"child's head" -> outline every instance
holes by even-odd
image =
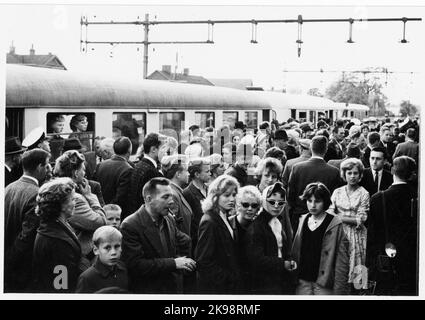
[[[303,193],[300,197],[301,200],[305,200],[308,210],[312,215],[316,215],[321,213],[327,210],[331,203],[331,195],[329,190],[324,184],[319,182],[314,182],[316,183],[311,183],[307,185]]]
[[[108,204],[103,207],[103,208],[105,212],[107,220],[107,224],[116,228],[119,229],[121,221],[121,214],[122,210],[119,205],[113,204]]]
[[[122,249],[121,246],[122,239],[122,235],[120,231],[115,228],[111,226],[102,226],[95,231],[93,235],[93,241],[94,245],[93,252],[103,264],[110,266],[116,265],[120,258]]]

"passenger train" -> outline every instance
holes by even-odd
[[[343,117],[355,117],[362,118],[368,114],[368,107],[352,104],[335,103],[328,99],[305,95],[297,95],[275,92],[240,90],[220,87],[151,80],[130,80],[107,79],[96,76],[81,75],[70,71],[19,65],[7,64],[6,93],[6,136],[18,136],[22,139],[34,128],[42,126],[49,135],[54,136],[51,127],[51,120],[61,114],[66,120],[65,130],[59,135],[66,139],[72,132],[68,122],[72,117],[79,114],[86,116],[88,121],[87,133],[93,140],[95,136],[115,137],[121,135],[129,135],[132,131],[136,137],[130,137],[140,145],[146,133],[157,132],[173,136],[179,139],[180,132],[187,129],[195,123],[202,128],[211,127],[217,128],[227,124],[232,125],[240,119],[250,128],[257,128],[261,122],[276,119],[280,122],[286,121],[290,117],[300,121],[309,121],[314,123],[322,116],[333,120]]]

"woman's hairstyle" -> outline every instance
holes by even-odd
[[[342,179],[346,182],[347,182],[345,177],[346,173],[348,170],[352,170],[356,166],[359,172],[361,178],[362,177],[364,169],[364,166],[360,159],[354,158],[348,158],[341,163],[340,170],[340,174]]]
[[[265,173],[266,169],[268,169],[270,173],[274,173],[279,177],[283,170],[283,168],[282,163],[277,159],[272,157],[268,157],[263,159],[258,163],[258,164],[256,168],[255,173],[259,177]]]
[[[277,147],[270,147],[266,152],[264,156],[264,158],[273,157],[271,158],[282,159],[286,159],[286,156],[285,151]]]
[[[42,185],[39,190],[36,200],[36,213],[42,221],[50,221],[55,219],[59,217],[61,212],[63,203],[65,203],[72,194],[76,187],[76,184],[69,178],[63,177],[65,178],[56,178]]]
[[[227,191],[231,187],[236,187],[236,192],[238,192],[239,186],[239,182],[233,177],[225,174],[218,177],[209,185],[207,197],[202,201],[202,209],[204,213],[213,210],[218,210],[218,201],[219,197]]]
[[[258,204],[261,204],[261,194],[259,190],[255,187],[251,185],[247,185],[239,189],[239,190],[236,197],[236,201],[239,205],[240,204],[242,199],[246,196],[251,196],[255,198]]]
[[[85,115],[79,114],[74,116],[73,116],[70,121],[70,127],[73,132],[77,131],[77,127],[75,126],[80,122],[88,119],[87,118]]]
[[[58,177],[67,177],[72,178],[73,174],[76,170],[80,169],[85,160],[85,158],[83,154],[75,150],[69,150],[64,152],[61,156],[56,159],[54,171],[54,175]]]
[[[182,171],[187,167],[188,161],[188,157],[184,155],[178,154],[179,155],[164,156],[161,161],[161,166],[163,171],[166,178],[171,180],[175,175],[177,172],[181,172]]]
[[[322,200],[324,203],[323,211],[326,211],[329,207],[331,203],[331,194],[329,190],[323,183],[319,182],[315,182],[307,185],[303,193],[299,198],[302,200],[306,201],[312,197],[314,195],[315,199]]]

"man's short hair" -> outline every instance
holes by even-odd
[[[161,144],[161,140],[159,139],[159,135],[156,133],[149,133],[148,136],[147,134],[143,143],[143,149],[145,154],[148,154],[151,150],[152,147],[157,147],[158,149]]]
[[[323,136],[314,136],[311,142],[311,147],[312,153],[320,155],[325,155],[327,151],[328,145],[328,141],[327,137]]]
[[[153,178],[147,182],[143,188],[142,193],[145,202],[148,195],[152,196],[156,195],[158,185],[168,186],[170,185],[170,181],[166,178],[162,177],[155,177],[157,178]]]
[[[409,128],[406,132],[406,136],[410,139],[414,140],[416,137],[416,130],[413,128]]]
[[[281,140],[288,141],[288,136],[285,130],[283,129],[277,129],[274,134],[274,139],[277,140]]]
[[[120,155],[124,155],[129,152],[130,148],[132,144],[130,139],[127,137],[123,136],[116,139],[113,145],[113,149],[115,154]]]
[[[359,145],[355,143],[350,143],[347,147],[347,157],[350,158],[355,158],[360,159],[361,155],[361,151]]]
[[[265,121],[261,123],[259,127],[259,129],[263,130],[268,128],[270,126],[268,122],[266,121]]]
[[[380,152],[384,155],[383,156],[385,160],[386,154],[386,149],[382,147],[374,147],[376,148],[372,148],[371,153],[374,152]]]
[[[407,181],[412,175],[416,170],[416,164],[415,160],[410,157],[406,156],[401,156],[397,157],[393,160],[392,173],[402,180]]]
[[[26,171],[30,172],[34,172],[38,166],[39,164],[44,165],[46,164],[46,160],[50,157],[50,153],[44,150],[39,148],[35,148],[35,149],[30,150],[23,153],[22,158],[22,162],[23,170]]]
[[[109,240],[114,239],[119,239],[120,242],[122,239],[122,235],[120,231],[116,228],[112,226],[106,225],[106,226],[99,227],[93,234],[92,241],[93,239],[93,243],[97,248],[102,243]]]
[[[196,130],[200,129],[199,125],[191,125],[189,128],[190,131],[192,132]]]
[[[367,137],[368,141],[369,144],[372,145],[379,141],[380,141],[380,137],[379,133],[375,132],[370,132]]]
[[[208,158],[203,158],[199,157],[201,158],[197,158],[190,160],[188,167],[188,169],[189,175],[191,179],[194,179],[196,173],[200,173],[202,170],[202,166],[205,165],[210,165],[210,162]]]
[[[103,206],[103,210],[106,212],[112,211],[116,211],[121,213],[122,211],[121,207],[119,205],[115,204],[107,204]]]

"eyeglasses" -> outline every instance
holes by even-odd
[[[275,206],[276,202],[278,206],[282,206],[287,202],[285,201],[279,201],[271,200],[267,200],[267,202],[273,206]]]
[[[242,207],[247,208],[251,207],[252,209],[256,209],[260,206],[259,205],[258,203],[247,203],[243,202],[241,203]]]

